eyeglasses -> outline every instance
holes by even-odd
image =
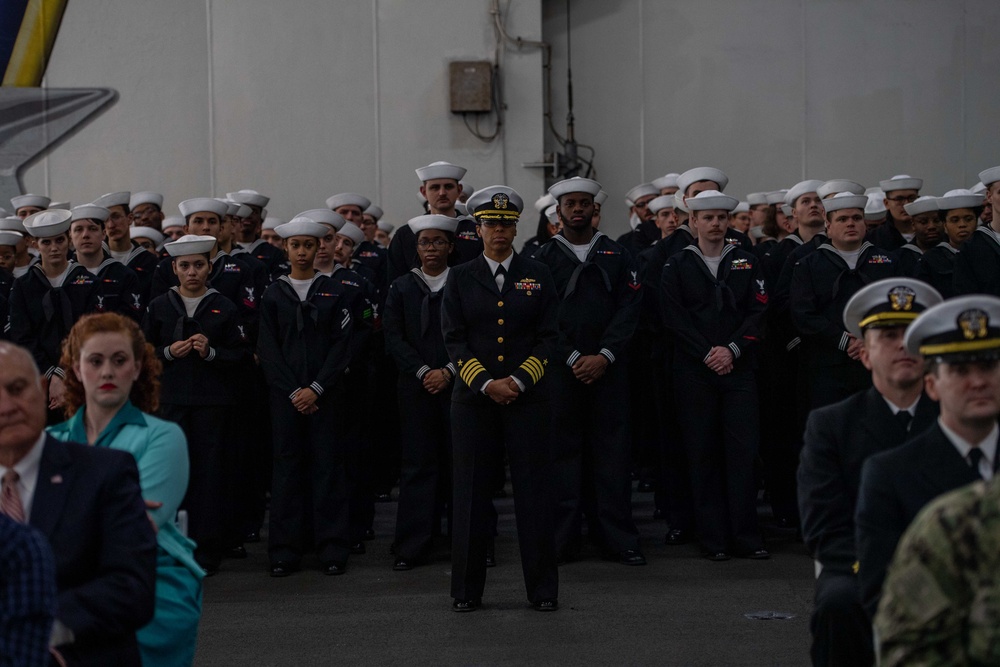
[[[907,196],[887,197],[888,200],[899,203],[912,203],[916,201],[918,197],[917,195],[911,195]]]
[[[430,247],[432,246],[436,248],[442,248],[450,244],[450,240],[439,238],[434,239],[421,239],[417,241],[417,246],[424,248]]]
[[[479,224],[487,228],[494,228],[499,226],[505,228],[513,227],[517,225],[517,221],[509,220],[480,220]]]

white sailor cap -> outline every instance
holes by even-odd
[[[557,203],[555,199],[550,193],[547,192],[535,201],[534,206],[535,210],[539,213],[543,213],[550,205]]]
[[[661,190],[665,188],[678,187],[678,179],[681,174],[675,173],[670,173],[655,179],[650,183],[659,190]]]
[[[987,169],[979,173],[980,182],[987,187],[993,183],[1000,181],[1000,166],[996,166]]]
[[[326,226],[307,217],[296,217],[288,222],[277,226],[273,231],[284,240],[296,236],[306,236],[316,238],[321,238],[327,235],[328,229]]]
[[[976,294],[949,299],[926,310],[907,329],[904,342],[908,352],[947,363],[955,363],[1000,357],[1000,299],[992,295]]]
[[[315,222],[328,225],[338,229],[346,224],[346,220],[339,214],[330,209],[312,209],[295,214],[295,217],[307,217]]]
[[[758,225],[756,226],[752,226],[749,231],[749,234],[752,239],[760,240],[760,239],[764,238],[764,229],[762,225]]]
[[[547,189],[548,191],[556,201],[563,195],[576,192],[588,194],[594,197],[601,191],[601,184],[591,179],[583,178],[577,176],[557,182]]]
[[[274,230],[278,226],[287,222],[277,217],[266,217],[262,223],[262,230]]]
[[[15,216],[7,216],[0,219],[0,231],[14,231],[23,235],[27,233],[22,219]]]
[[[476,191],[466,202],[466,208],[478,222],[483,221],[517,221],[523,208],[523,201],[520,195],[513,189],[502,185],[494,185]]]
[[[31,214],[24,219],[24,227],[33,238],[51,238],[67,232],[71,224],[71,211],[61,210],[50,211],[46,210]]]
[[[220,217],[220,218],[228,214],[229,206],[227,203],[215,198],[203,197],[199,198],[194,198],[182,201],[178,206],[181,213],[186,220],[191,215],[198,212],[207,212],[214,213]]]
[[[921,196],[913,202],[904,205],[904,209],[906,213],[912,216],[918,215],[932,211],[936,212],[940,210],[939,203],[939,198],[931,196]]]
[[[247,218],[251,216],[253,212],[251,207],[247,204],[238,204],[237,211],[233,214],[238,218],[243,219]]]
[[[129,204],[131,193],[126,191],[118,192],[107,193],[95,199],[91,203],[94,205],[103,207],[109,209],[114,206],[120,206],[127,207]]]
[[[867,328],[907,327],[925,310],[942,302],[943,297],[935,288],[922,281],[906,277],[897,277],[876,281],[864,287],[854,294],[848,302],[843,312],[843,323],[846,331],[860,339]]]
[[[609,196],[607,192],[601,189],[596,196],[595,194],[594,201],[596,205],[601,206],[605,203]]]
[[[752,206],[759,205],[767,205],[768,203],[767,192],[757,192],[755,193],[748,193],[747,198],[748,203]]]
[[[987,190],[987,186],[980,181],[970,188],[971,191],[976,194],[985,194],[986,190]]]
[[[664,195],[657,197],[649,202],[648,207],[651,212],[655,214],[664,209],[675,209],[675,198],[673,194],[669,195]]]
[[[710,181],[715,183],[719,186],[716,191],[722,192],[728,184],[729,180],[726,174],[718,169],[710,167],[698,167],[686,171],[678,176],[677,185],[680,192],[685,195],[689,186],[697,182],[704,181]]]
[[[241,204],[229,199],[225,198],[217,198],[217,200],[223,203],[227,208],[225,214],[227,216],[236,216],[240,208]]]
[[[635,202],[644,197],[652,195],[654,197],[659,195],[659,189],[654,186],[650,183],[644,183],[631,188],[626,194],[625,199],[628,206],[635,206]]]
[[[20,232],[5,230],[0,232],[0,246],[15,246],[25,238]]]
[[[461,181],[464,177],[467,171],[465,168],[443,161],[437,161],[428,165],[416,169],[415,172],[421,182],[437,179],[452,179],[456,181]]]
[[[164,230],[174,227],[181,227],[185,226],[186,222],[184,217],[180,216],[169,216],[165,217],[161,225],[161,229]]]
[[[674,198],[675,210],[679,210],[685,213],[690,213],[690,209],[688,207],[685,203],[683,193],[679,190],[671,196],[675,197]]]
[[[268,205],[270,198],[252,189],[242,189],[235,192],[227,193],[227,198],[239,203],[262,208]]]
[[[780,189],[766,193],[766,197],[768,205],[781,205],[784,201],[785,195],[788,191],[788,189]]]
[[[132,193],[128,203],[130,209],[133,209],[138,206],[145,204],[151,204],[155,206],[159,209],[162,209],[163,203],[163,195],[152,191],[142,191],[138,192]]]
[[[144,226],[134,226],[129,228],[130,239],[145,238],[153,242],[155,246],[159,247],[165,239],[165,236],[159,231],[153,228]]]
[[[335,211],[342,206],[357,206],[362,212],[371,205],[371,201],[362,195],[357,193],[341,193],[332,196],[326,200],[326,204],[330,209]]]
[[[544,213],[548,221],[553,224],[558,224],[559,220],[558,215],[558,204],[554,204],[547,207]]]
[[[419,202],[426,202],[427,200],[423,193],[419,191],[419,188],[416,193],[416,196]]]
[[[376,222],[384,215],[383,209],[376,204],[372,204],[364,210],[363,213],[372,216]]]
[[[863,194],[868,195],[876,194],[880,196],[880,197],[884,197],[884,192],[880,186],[873,186],[865,189]]]
[[[796,200],[803,195],[812,192],[818,194],[818,190],[824,183],[824,181],[813,179],[802,181],[796,184],[786,192],[783,199],[783,203],[794,207]]]
[[[982,206],[986,197],[982,194],[977,194],[965,189],[955,189],[945,193],[945,195],[936,199],[939,210],[945,211],[963,208],[974,208]]]
[[[455,201],[455,210],[459,215],[464,217],[468,216],[468,211],[466,203],[459,201]]]
[[[74,207],[71,211],[71,223],[82,219],[94,220],[103,224],[110,217],[110,212],[106,207],[92,204]]]
[[[395,228],[391,223],[385,221],[379,220],[377,223],[377,228],[381,231],[387,234],[391,234]],[[457,225],[457,218],[456,220],[456,227]]]
[[[461,194],[465,195],[466,197],[470,196],[476,190],[472,185],[463,180],[459,183],[462,189]]]
[[[175,241],[167,243],[163,246],[168,255],[172,257],[177,257],[189,255],[197,255],[210,253],[218,241],[215,237],[204,235],[185,235]]]
[[[0,207],[0,219],[11,216],[10,212],[1,206]]]
[[[869,200],[865,195],[855,195],[848,192],[838,193],[830,198],[822,200],[824,208],[827,213],[845,209],[857,208],[864,211]]]
[[[823,183],[816,191],[821,199],[843,192],[848,192],[856,195],[865,194],[865,190],[864,186],[854,181],[843,179],[833,179]]]
[[[700,192],[694,197],[688,197],[686,201],[688,207],[691,211],[714,210],[720,210],[731,211],[737,207],[740,202],[736,198],[726,195],[717,190],[708,190]]]
[[[439,230],[452,233],[457,229],[458,219],[443,215],[435,214],[429,214],[415,217],[411,219],[407,223],[415,235],[419,235],[420,232],[426,230]]]
[[[64,202],[53,202],[49,204],[48,209],[71,210],[72,206],[71,202],[66,201]]]
[[[792,217],[793,213],[793,209],[792,206],[785,204],[781,204],[780,207],[783,214],[787,217]]]
[[[15,213],[19,209],[25,207],[33,207],[43,209],[47,209],[51,203],[51,199],[42,195],[30,194],[25,194],[11,198],[11,203]]]
[[[737,206],[733,209],[732,213],[745,212],[750,212],[750,206],[748,202],[744,201],[740,201]]]
[[[880,186],[885,193],[899,190],[920,190],[923,185],[923,180],[918,178],[914,178],[908,175],[903,174],[894,176],[887,180],[880,181]]]
[[[884,204],[884,193],[879,191],[866,194],[867,200],[865,207],[865,219],[874,221],[884,219],[887,215],[887,210]]]
[[[337,230],[337,234],[342,235],[352,240],[355,248],[361,243],[365,241],[365,235],[362,229],[352,222],[349,221]]]

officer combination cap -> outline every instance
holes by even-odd
[[[971,190],[961,189],[955,189],[945,193],[945,195],[936,199],[939,210],[945,211],[963,208],[967,208],[971,209],[983,206],[985,195],[973,193]]]
[[[880,181],[880,186],[883,192],[887,193],[898,190],[920,190],[923,185],[923,180],[919,178],[914,178],[908,175],[903,174],[894,176],[889,179]]]
[[[583,193],[588,194],[594,197],[601,191],[601,184],[594,180],[580,177],[579,176],[560,181],[552,185],[548,191],[557,202],[562,195],[573,193]]]
[[[935,212],[939,211],[939,198],[931,196],[921,196],[913,202],[904,205],[904,209],[906,213],[912,216],[934,211]]]
[[[295,214],[295,217],[306,217],[318,223],[326,224],[338,229],[344,225],[346,221],[341,215],[330,209],[312,209]]]
[[[987,187],[993,183],[1000,181],[1000,166],[994,166],[979,173],[980,182]]]
[[[377,223],[377,228],[387,234],[391,234],[395,228],[391,223],[385,221],[379,220]]]
[[[767,192],[756,192],[754,193],[749,193],[747,196],[747,201],[751,206],[760,205],[768,205]]]
[[[673,194],[670,195],[662,195],[650,201],[648,207],[651,212],[655,214],[664,209],[675,209],[675,198]]]
[[[131,194],[128,204],[130,209],[134,209],[138,206],[145,204],[151,204],[162,210],[163,202],[163,195],[152,191],[139,191]]]
[[[421,182],[437,179],[451,179],[457,181],[461,181],[464,177],[467,171],[465,168],[450,163],[445,161],[437,161],[428,165],[416,169],[415,172]]]
[[[40,195],[32,194],[26,194],[13,197],[10,201],[15,212],[19,209],[25,207],[32,207],[44,209],[48,208],[51,202],[51,198]]]
[[[628,206],[634,206],[637,201],[644,197],[651,196],[659,196],[659,189],[654,186],[650,183],[644,183],[631,188],[626,194],[625,199]]]
[[[194,255],[209,254],[214,247],[217,241],[215,237],[204,235],[185,235],[175,241],[164,244],[164,250],[172,257],[179,257],[189,255]]]
[[[953,363],[1000,358],[1000,299],[991,295],[978,294],[952,298],[928,309],[917,318],[907,330],[904,339],[907,350],[911,353],[944,362]]]
[[[0,231],[14,231],[23,235],[27,233],[22,219],[15,216],[9,216],[0,218]]]
[[[8,230],[4,230],[0,232],[0,246],[15,246],[25,238],[20,232]]]
[[[334,211],[338,208],[345,206],[356,206],[362,211],[366,210],[371,205],[371,201],[363,195],[356,193],[341,193],[332,196],[326,200],[327,207]]]
[[[179,210],[185,219],[195,213],[202,212],[207,212],[216,214],[221,218],[227,214],[230,206],[225,202],[214,198],[206,197],[200,198],[194,198],[182,201],[178,206]]]
[[[56,210],[50,211],[46,210],[31,214],[24,219],[24,227],[33,238],[51,238],[67,232],[71,224],[72,212],[64,210]]]
[[[236,192],[227,193],[227,198],[239,203],[263,208],[268,205],[270,198],[252,189],[242,189]]]
[[[478,222],[485,221],[517,221],[523,208],[523,200],[515,190],[506,186],[494,185],[477,191],[467,200],[466,205],[467,209]]]
[[[163,221],[161,225],[161,229],[164,230],[175,227],[183,227],[186,223],[184,217],[180,216],[167,216]]]
[[[778,205],[784,202],[785,195],[788,191],[788,189],[779,189],[779,190],[768,192],[766,195],[767,203],[770,205]]]
[[[550,206],[556,203],[555,198],[549,193],[547,192],[535,201],[534,206],[535,210],[539,213],[543,213]]]
[[[865,207],[865,219],[874,221],[886,218],[887,214],[887,210],[884,204],[884,193],[879,191],[866,194],[867,199],[867,203]]]
[[[268,217],[263,220],[262,225],[262,230],[274,230],[278,226],[285,223],[286,221],[282,219],[275,217]]]
[[[595,194],[594,201],[596,205],[601,206],[605,203],[609,196],[607,192],[601,189],[596,196]]]
[[[864,195],[856,195],[846,192],[839,193],[830,198],[822,200],[824,208],[827,213],[845,209],[857,208],[864,211],[868,203],[869,199]]]
[[[94,205],[103,207],[109,209],[114,206],[128,206],[131,196],[130,192],[125,191],[119,192],[106,193],[90,202]]]
[[[134,240],[140,238],[148,239],[153,242],[156,247],[160,246],[165,239],[164,235],[154,228],[142,226],[129,228],[130,235],[130,239]]]
[[[783,203],[794,206],[797,199],[803,195],[808,193],[813,192],[818,194],[818,190],[824,183],[822,180],[810,179],[799,182],[787,191],[784,196]]]
[[[691,211],[714,210],[719,210],[732,211],[738,206],[739,202],[736,198],[726,195],[717,190],[707,190],[699,193],[694,197],[688,197],[686,201],[688,207]]]
[[[47,209],[54,209],[71,210],[72,208],[71,202],[67,201],[63,202],[51,202]]]
[[[879,280],[864,287],[854,294],[848,302],[843,313],[843,322],[846,330],[856,337],[861,339],[864,331],[870,328],[907,327],[925,310],[942,302],[943,296],[930,285],[922,281],[905,277]]]
[[[363,210],[363,213],[372,216],[376,222],[384,215],[383,209],[375,204],[371,204],[370,206]]]
[[[362,229],[352,222],[347,221],[343,226],[337,229],[337,233],[351,239],[356,247],[361,243],[365,241],[365,235]]]
[[[728,184],[729,180],[726,174],[718,169],[710,167],[698,167],[686,171],[678,176],[677,185],[680,192],[685,195],[689,186],[700,181],[711,181],[718,185],[717,191],[722,192]]]
[[[665,188],[678,187],[678,179],[681,174],[675,173],[669,173],[656,179],[651,182],[653,186],[660,190]]]
[[[413,217],[407,223],[416,236],[423,230],[439,230],[451,233],[456,231],[459,219],[448,216],[433,214]]]
[[[284,239],[286,239],[297,236],[304,236],[316,238],[322,238],[328,234],[328,227],[307,217],[296,217],[288,222],[277,226],[274,230],[277,235]]]
[[[683,211],[685,213],[690,213],[690,210],[686,204],[682,193],[679,189],[673,196],[674,198],[675,209]]]
[[[816,191],[821,199],[843,192],[849,192],[856,195],[866,194],[864,186],[854,181],[843,179],[833,179],[823,183]]]
[[[81,219],[93,220],[103,224],[110,216],[110,212],[107,208],[92,204],[74,207],[71,211],[71,223]]]
[[[554,204],[545,209],[544,214],[549,222],[557,225],[559,221],[558,216],[558,205]]]

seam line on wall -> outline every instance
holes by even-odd
[[[207,37],[206,41],[208,70],[207,75],[208,97],[208,143],[209,165],[209,196],[216,196],[216,170],[215,147],[215,115],[214,92],[214,69],[213,46],[212,11],[212,0],[206,0],[206,21]]]

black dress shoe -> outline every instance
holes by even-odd
[[[739,553],[738,552],[737,557],[757,560],[764,560],[769,559],[771,555],[768,550],[762,548],[752,551],[753,552]]]
[[[276,561],[271,563],[269,572],[271,577],[285,577],[297,572],[299,568],[298,564],[286,561]]]
[[[640,480],[637,486],[637,492],[646,493],[655,491],[655,485],[652,481],[646,480]]]
[[[367,541],[374,540],[375,538],[375,531],[371,528],[369,528],[365,531],[363,539]]]
[[[496,567],[497,563],[495,552],[495,543],[491,540],[487,548],[485,560],[485,564],[487,568]]]
[[[408,571],[413,569],[414,565],[413,561],[403,558],[397,558],[393,566],[393,571]]]
[[[375,503],[387,503],[392,501],[391,493],[377,493],[375,496]]]
[[[358,542],[350,547],[350,553],[354,555],[361,555],[366,553],[366,548],[363,542]]]
[[[322,564],[322,573],[328,576],[336,576],[344,574],[346,571],[346,562],[329,561]]]
[[[243,539],[244,543],[257,543],[261,541],[259,530],[248,530]]]
[[[246,559],[248,556],[247,552],[244,546],[240,545],[230,549],[225,553],[225,557],[236,559]]]
[[[653,520],[661,520],[665,518],[665,514],[662,509],[656,508],[654,511],[652,516]]]
[[[670,529],[666,535],[665,540],[665,544],[670,545],[681,545],[690,542],[690,536],[687,531],[680,529]]]
[[[536,611],[547,612],[558,610],[558,601],[555,599],[549,599],[547,600],[541,600],[533,603],[533,607]]]
[[[643,554],[638,549],[629,549],[621,552],[617,555],[617,559],[620,564],[631,566],[637,566],[646,565],[647,562]]]
[[[731,557],[728,553],[720,551],[721,552],[710,552],[705,554],[704,557],[709,560],[718,562],[730,560]]]
[[[477,610],[481,604],[481,599],[462,600],[455,598],[452,605],[452,610],[459,613],[466,612],[471,612]]]

